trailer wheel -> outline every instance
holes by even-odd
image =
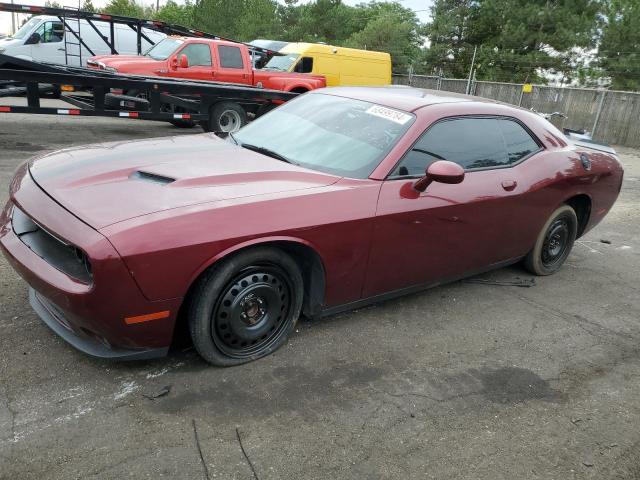
[[[237,131],[242,127],[247,124],[247,114],[243,107],[236,103],[232,102],[220,102],[211,107],[208,121],[200,123],[204,130],[208,132],[232,133]]]

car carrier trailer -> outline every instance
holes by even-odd
[[[0,113],[46,114],[53,115],[98,116],[164,121],[183,126],[199,123],[205,131],[214,131],[218,133],[228,133],[218,116],[239,106],[248,111],[261,112],[295,97],[297,93],[220,83],[117,74],[106,71],[38,63],[0,54],[0,82],[10,82],[13,88],[23,88],[28,105],[0,105]],[[61,100],[69,104],[70,108],[50,107],[41,106],[40,99],[52,93]],[[129,91],[139,91],[139,97],[131,97],[112,92]]]
[[[203,31],[161,21],[86,11],[67,7],[62,8],[46,6],[38,6],[0,2],[0,12],[24,13],[28,14],[54,16],[58,18],[64,29],[64,42],[65,62],[68,66],[70,57],[79,57],[79,64],[82,65],[82,51],[83,47],[91,56],[97,55],[83,39],[79,21],[84,20],[105,44],[112,54],[117,54],[115,25],[124,25],[135,31],[137,38],[137,55],[143,55],[143,39],[151,45],[156,43],[146,35],[143,29],[153,30],[169,35],[176,35],[229,41],[246,45],[252,54],[264,59],[280,53],[275,51]],[[107,23],[109,27],[109,34],[105,35],[98,27],[95,22]]]

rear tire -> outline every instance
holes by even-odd
[[[570,253],[576,238],[578,223],[576,214],[572,207],[564,205],[554,211],[543,227],[539,235],[533,248],[524,259],[524,265],[527,270],[536,275],[543,276],[552,274],[559,270]]]
[[[270,354],[283,345],[296,324],[301,311],[303,298],[303,279],[299,268],[292,258],[279,250],[271,248],[256,248],[223,260],[208,270],[195,285],[188,308],[188,320],[191,337],[196,350],[208,362],[217,366],[225,367],[243,364]]]
[[[222,133],[226,134],[235,132],[247,124],[247,114],[244,108],[239,104],[232,102],[221,102],[213,105],[210,109],[209,120],[200,124],[206,132]]]

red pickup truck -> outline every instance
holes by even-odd
[[[109,55],[95,56],[86,61],[89,67],[118,73],[168,77],[229,83],[300,93],[326,86],[326,79],[322,76],[281,72],[254,70],[248,47],[243,44],[226,41],[172,36],[164,39],[149,50],[143,56],[131,55]],[[247,113],[258,113],[258,105],[243,105],[223,101],[224,105],[214,105],[212,119],[219,131],[235,131],[247,122]],[[184,127],[193,126],[193,122],[179,121],[175,125]],[[134,97],[136,92],[123,92]]]

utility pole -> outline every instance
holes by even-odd
[[[475,47],[474,45],[474,50],[472,58],[471,66],[470,67],[467,85],[466,90],[466,92],[467,96],[470,92],[471,82],[473,73],[477,49],[477,44]]]
[[[15,12],[12,12],[11,14],[12,28],[11,33],[12,35],[15,34],[16,30],[16,23]],[[11,4],[13,5],[14,4],[14,0],[11,0]]]

